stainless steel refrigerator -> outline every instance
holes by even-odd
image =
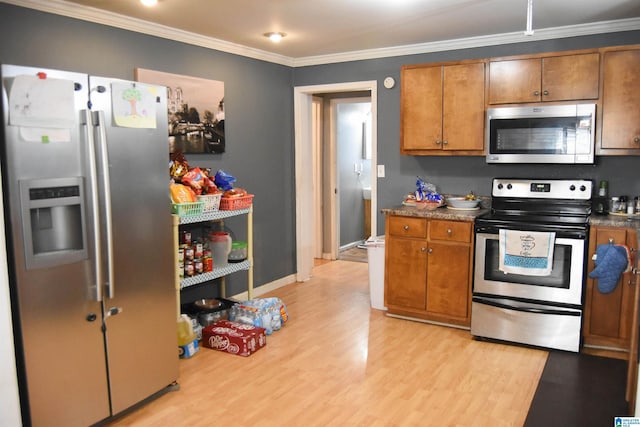
[[[36,426],[86,426],[104,420],[175,384],[178,375],[176,292],[174,283],[172,223],[169,210],[166,88],[63,71],[2,65],[3,120],[1,154],[12,307],[16,332],[21,401],[26,422]]]

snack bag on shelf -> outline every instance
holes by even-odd
[[[170,177],[175,180],[179,180],[187,173],[189,169],[189,165],[184,155],[180,150],[176,152],[171,154],[170,157],[169,170],[170,168]]]
[[[182,184],[176,183],[170,183],[170,193],[172,202],[177,204],[184,203],[189,203],[197,201],[196,196],[192,189]]]
[[[214,181],[217,187],[225,191],[233,189],[233,184],[236,180],[236,178],[222,170],[217,170]]]
[[[205,190],[213,185],[214,188],[216,184],[210,183],[209,177],[198,167],[194,167],[185,174],[181,179],[182,183],[191,187],[196,195],[201,195]]]

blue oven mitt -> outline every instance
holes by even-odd
[[[597,287],[600,292],[604,294],[610,293],[614,290],[621,275],[628,267],[629,263],[629,254],[627,248],[622,245],[616,245],[611,243],[599,245],[596,250],[595,269],[589,273],[589,277],[598,279]]]

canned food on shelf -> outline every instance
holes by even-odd
[[[195,273],[194,266],[194,262],[191,260],[186,260],[184,264],[184,276],[186,277],[190,277],[194,275]]]

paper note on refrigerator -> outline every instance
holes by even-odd
[[[37,76],[21,75],[15,77],[9,93],[9,124],[16,126],[62,129],[71,129],[76,122],[74,100],[74,82],[69,80],[50,78],[41,78]]]
[[[149,128],[154,129],[157,127],[156,120],[156,108],[157,88],[152,86],[127,82],[111,83],[111,90],[113,114],[113,119],[116,126],[132,128]]]
[[[67,142],[71,141],[71,130],[69,129],[41,128],[31,127],[20,127],[20,135],[24,141],[47,143],[62,142]]]

